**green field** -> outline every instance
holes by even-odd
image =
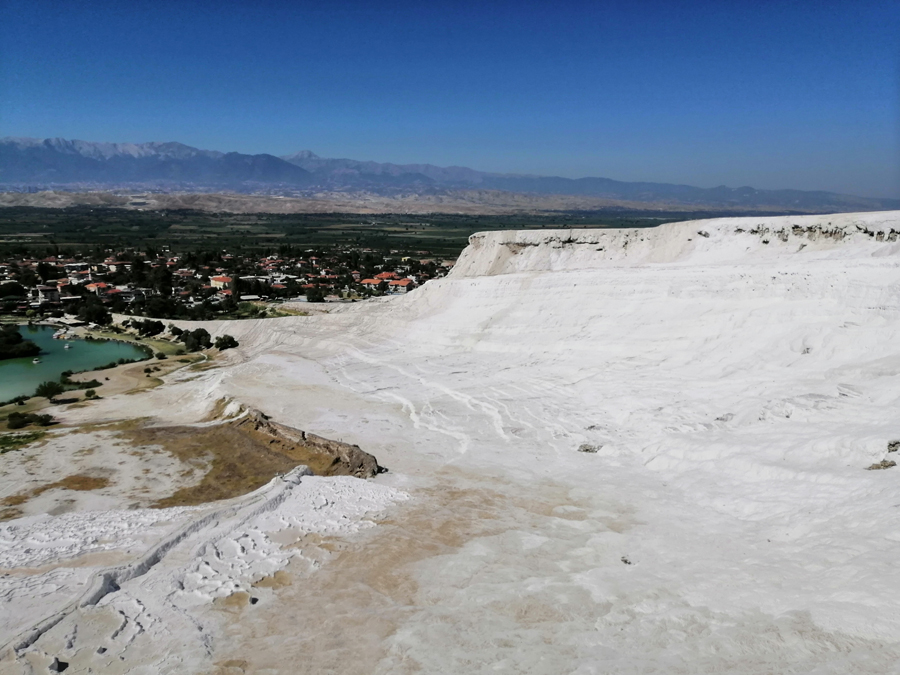
[[[83,207],[56,209],[25,207],[0,207],[0,256],[30,253],[102,252],[108,249],[159,249],[167,247],[173,252],[226,249],[231,252],[285,253],[315,246],[351,246],[377,249],[428,250],[432,255],[455,257],[466,244],[468,237],[474,232],[490,230],[620,227],[650,227],[666,222],[722,215],[713,213],[618,212],[493,216],[433,214],[428,216],[335,214],[218,214],[183,210],[162,212]]]

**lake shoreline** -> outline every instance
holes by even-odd
[[[41,351],[37,357],[22,357],[0,361],[0,401],[9,402],[21,396],[31,397],[38,384],[48,380],[58,381],[63,374],[88,373],[127,363],[140,362],[153,357],[153,346],[105,337],[96,338],[72,331],[65,341],[53,337],[61,327],[45,322],[18,324],[24,339],[37,343]],[[77,342],[77,348],[68,347]]]

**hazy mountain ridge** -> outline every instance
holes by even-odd
[[[228,185],[246,182],[273,182],[307,185],[311,182],[309,172],[268,154],[250,155],[201,150],[179,143],[145,143],[139,144],[97,143],[59,139],[0,138],[0,184],[41,183],[60,184],[86,182],[106,183],[193,182]]]
[[[308,150],[282,156],[201,150],[177,142],[155,143],[96,143],[76,140],[16,138],[0,138],[0,185],[20,187],[59,187],[89,183],[100,187],[157,184],[165,190],[206,192],[224,189],[239,192],[282,189],[292,196],[324,190],[334,192],[368,192],[383,196],[433,195],[456,190],[482,190],[543,195],[559,195],[657,205],[661,204],[746,210],[780,210],[800,212],[885,210],[900,208],[900,200],[858,197],[822,191],[780,190],[760,190],[750,187],[731,188],[726,186],[710,188],[651,182],[626,182],[600,177],[570,178],[490,173],[459,166],[441,167],[429,164],[397,164],[339,158],[323,158]]]

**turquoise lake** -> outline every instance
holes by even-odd
[[[51,338],[57,329],[47,326],[20,326],[19,330],[25,339],[33,341],[41,348],[40,363],[34,365],[32,357],[16,359],[0,360],[0,402],[9,400],[17,396],[32,394],[40,383],[49,380],[58,381],[64,371],[71,370],[76,372],[93,369],[119,359],[141,359],[146,357],[145,353],[133,345],[115,341],[99,342],[79,340],[66,341]],[[70,345],[70,349],[65,349],[66,344]]]

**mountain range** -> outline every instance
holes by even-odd
[[[899,209],[900,200],[859,197],[822,191],[780,190],[760,190],[750,187],[728,187],[702,188],[685,185],[645,182],[625,182],[596,177],[573,179],[559,177],[488,173],[464,167],[440,167],[428,164],[398,164],[323,158],[307,150],[283,156],[202,150],[176,142],[156,143],[101,143],[57,138],[41,139],[8,137],[0,139],[0,190],[40,189],[150,187],[162,190],[204,192],[218,191],[282,193],[295,196],[320,192],[365,192],[380,195],[431,195],[460,190],[486,190],[539,195],[565,195],[652,205],[672,205],[742,210],[780,210],[795,212],[857,211]]]

